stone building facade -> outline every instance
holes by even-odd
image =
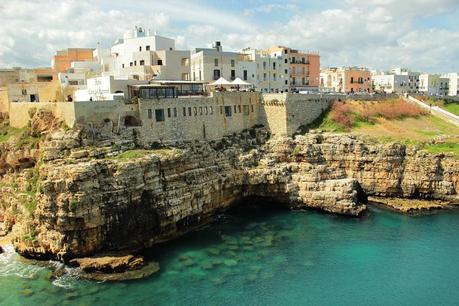
[[[338,100],[342,96],[326,95],[310,95],[286,93],[278,94],[264,94],[257,92],[216,92],[209,96],[196,96],[154,99],[138,99],[137,103],[127,103],[121,96],[111,101],[101,101],[46,103],[10,103],[10,124],[14,127],[20,128],[26,126],[29,120],[29,110],[33,108],[50,110],[55,117],[61,119],[67,126],[72,127],[76,124],[89,124],[96,127],[103,126],[114,132],[119,132],[131,129],[140,131],[145,142],[162,142],[167,143],[179,141],[213,140],[260,125],[267,127],[273,135],[291,136],[301,127],[311,123],[325,111],[333,100]]]

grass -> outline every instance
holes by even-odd
[[[447,111],[459,116],[459,102],[446,98],[442,98],[428,97],[420,96],[416,98],[423,100],[426,104],[430,104],[438,106],[442,108]]]
[[[455,142],[457,143],[448,143],[430,144],[423,147],[423,151],[424,150],[430,153],[449,153],[457,157],[459,157],[459,143]]]
[[[161,149],[147,150],[141,149],[129,150],[121,153],[115,156],[110,157],[108,158],[112,160],[127,161],[144,157],[145,156],[153,154],[157,155],[166,156],[178,151],[175,149],[163,148]]]
[[[359,115],[363,103],[367,103],[367,106],[374,105],[375,102],[365,102],[347,102],[348,111],[352,113],[352,123],[349,128],[336,121],[332,116],[332,110],[325,115],[320,122],[317,122],[314,127],[327,132],[333,132],[338,133],[347,132],[352,134],[365,136],[371,140],[380,143],[399,142],[410,146],[415,145],[420,147],[430,153],[449,153],[459,157],[459,127],[451,124],[440,118],[424,113],[416,116],[408,117],[404,116],[394,119],[389,119],[382,116],[374,117],[370,120],[362,119]],[[441,143],[431,144],[432,140],[440,136],[447,136]]]

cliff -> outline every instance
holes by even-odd
[[[431,155],[397,144],[384,145],[369,143],[361,138],[343,135],[313,133],[295,138],[270,138],[265,129],[252,129],[240,134],[226,137],[219,141],[184,143],[173,147],[159,148],[150,145],[138,150],[138,137],[108,138],[95,143],[84,129],[50,134],[41,144],[39,162],[28,171],[5,174],[2,181],[14,179],[20,186],[2,188],[3,209],[1,213],[5,220],[15,216],[5,231],[10,230],[13,223],[14,245],[18,252],[28,257],[66,260],[109,251],[135,251],[178,236],[210,221],[215,214],[248,197],[269,197],[292,209],[314,208],[333,213],[357,216],[365,210],[366,196],[431,199],[456,201],[459,184],[459,160],[441,155]],[[23,209],[17,190],[33,177],[33,173],[38,173],[32,197],[35,204]]]

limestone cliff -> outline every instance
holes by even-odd
[[[408,197],[430,199],[456,199],[459,183],[459,160],[441,155],[431,155],[396,144],[387,145],[371,144],[362,139],[344,135],[310,134],[293,139],[289,138],[269,139],[269,134],[264,129],[253,129],[238,135],[230,136],[218,141],[181,144],[174,147],[133,151],[137,145],[135,137],[104,140],[105,146],[91,146],[84,131],[53,133],[42,146],[42,162],[39,166],[38,190],[35,197],[36,205],[27,218],[17,220],[14,229],[16,249],[25,256],[37,258],[57,258],[62,260],[116,250],[138,250],[178,236],[210,220],[216,213],[249,196],[270,197],[294,209],[315,208],[333,213],[358,215],[365,210],[366,194],[389,197]],[[12,191],[8,196],[15,199]]]

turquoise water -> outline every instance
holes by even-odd
[[[407,216],[373,208],[367,216],[359,219],[328,215],[315,212],[293,212],[245,203],[245,207],[226,214],[214,224],[149,253],[160,262],[161,272],[147,279],[116,284],[94,283],[78,279],[75,270],[69,269],[67,274],[54,281],[50,280],[50,263],[36,265],[19,260],[10,250],[0,257],[0,305],[306,305],[454,305],[459,303],[459,211],[451,211],[419,216]]]

